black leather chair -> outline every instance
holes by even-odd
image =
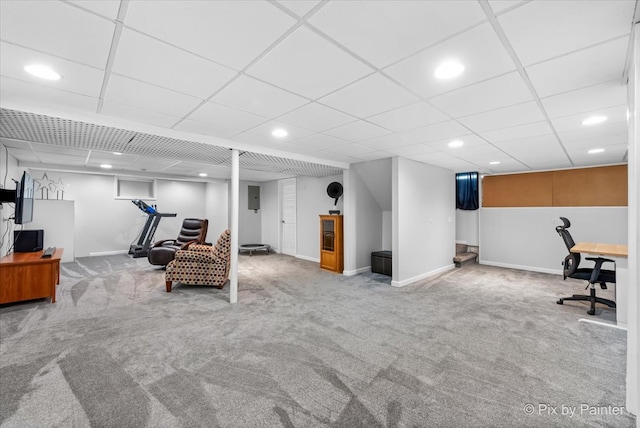
[[[192,243],[205,244],[208,226],[208,219],[185,218],[183,221],[179,236],[175,239],[166,239],[155,242],[148,252],[148,261],[153,265],[160,265],[165,266],[174,259],[176,251],[180,249],[185,249]]]
[[[616,308],[616,302],[596,296],[596,291],[595,284],[599,284],[602,289],[607,289],[606,283],[616,283],[616,274],[615,270],[602,269],[603,263],[607,262],[616,263],[613,260],[601,257],[585,257],[586,260],[595,261],[594,268],[589,268],[579,267],[581,261],[581,257],[580,253],[572,253],[571,248],[576,245],[568,229],[571,224],[567,218],[559,217],[564,224],[556,227],[557,233],[561,236],[570,253],[564,259],[563,279],[570,278],[587,280],[588,284],[586,288],[590,289],[590,295],[575,295],[559,299],[556,303],[561,305],[565,301],[590,301],[590,309],[586,312],[590,315],[595,315],[595,304],[600,303],[612,308]]]

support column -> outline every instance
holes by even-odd
[[[238,246],[239,202],[239,151],[236,149],[232,149],[231,170],[231,216],[230,220],[231,240],[230,276],[230,303],[237,303],[238,283],[238,254],[239,250]]]
[[[636,415],[636,426],[640,428],[640,420],[638,413],[640,406],[639,392],[640,388],[640,357],[639,352],[640,330],[638,312],[640,305],[640,293],[638,289],[638,282],[640,274],[640,211],[638,205],[638,199],[640,199],[640,190],[638,182],[640,178],[640,120],[638,107],[640,100],[640,55],[637,51],[640,47],[640,24],[636,24],[632,34],[632,45],[630,63],[628,71],[628,125],[629,131],[628,148],[628,299],[627,361],[626,388],[626,407],[629,412]]]

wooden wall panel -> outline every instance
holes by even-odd
[[[553,171],[553,206],[627,206],[628,191],[627,170],[627,165],[619,165],[615,166]]]
[[[539,173],[530,173],[514,174],[494,176],[484,176],[482,184],[483,207],[520,207],[543,206],[552,206],[552,200],[553,178],[551,172],[541,172]]]
[[[482,207],[538,207],[561,206],[627,206],[627,165],[617,165],[613,166],[586,168],[529,173],[513,174],[484,177],[482,184]]]

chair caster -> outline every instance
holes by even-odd
[[[587,314],[590,315],[595,315],[595,309],[591,309],[587,311]]]
[[[564,304],[563,303],[563,299],[559,299],[556,303],[560,305]]]

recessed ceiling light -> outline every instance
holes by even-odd
[[[201,177],[206,177],[207,175],[207,173],[199,173],[198,175]]]
[[[59,80],[62,76],[59,74],[49,66],[41,64],[33,64],[31,65],[24,66],[24,70],[30,74],[37,77],[48,80]]]
[[[281,128],[277,128],[272,131],[272,135],[275,137],[279,138],[283,138],[287,136],[288,136],[288,133],[285,129]]]
[[[585,125],[590,126],[588,125],[593,125],[605,122],[608,118],[605,116],[592,116],[582,121],[582,124]]]
[[[448,145],[450,147],[455,148],[463,146],[464,142],[460,140],[453,140],[455,141],[451,141]]]
[[[101,164],[100,167],[105,169],[109,169],[112,168],[112,165],[108,164]]]
[[[497,165],[501,163],[500,161],[492,161],[488,163],[491,165]]]
[[[595,149],[591,149],[587,152],[590,154],[594,154],[601,153],[605,151],[605,149],[601,148],[597,148]]]
[[[441,63],[436,70],[434,74],[436,78],[441,79],[450,79],[459,76],[463,72],[465,67],[459,62],[455,60],[448,60]]]
[[[119,156],[123,154],[120,152],[113,152],[114,155]]]

